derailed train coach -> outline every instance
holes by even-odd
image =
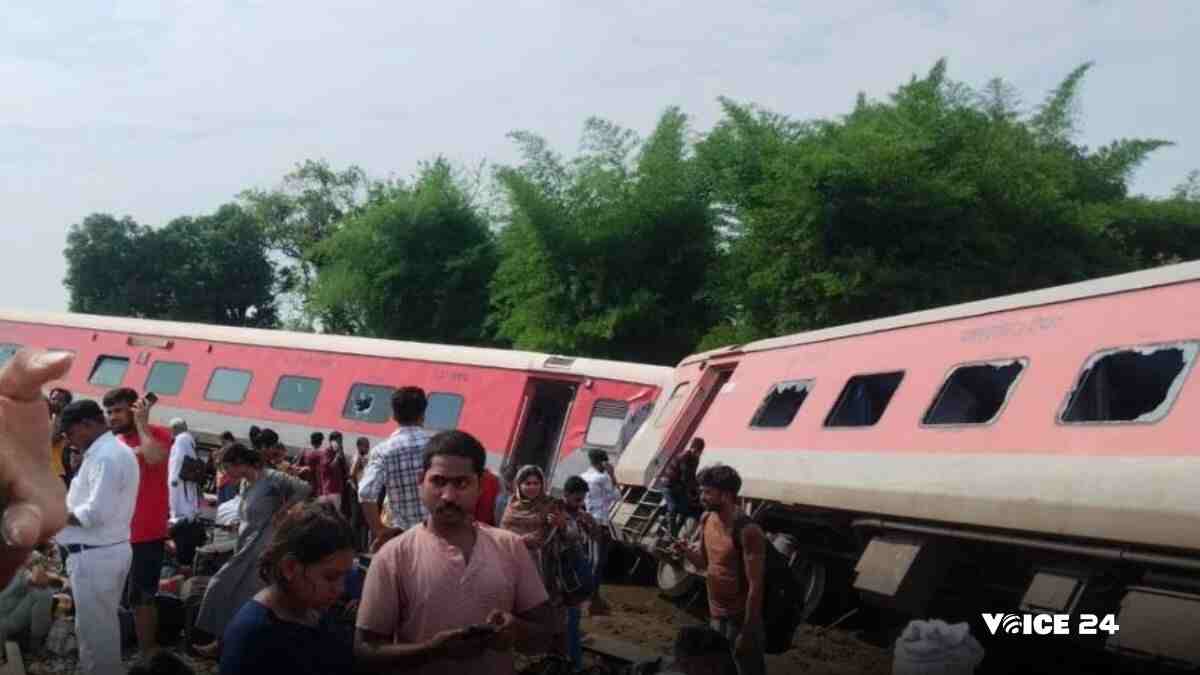
[[[585,448],[600,448],[615,454],[666,384],[672,369],[658,366],[519,351],[75,314],[0,311],[0,364],[22,347],[75,352],[75,363],[64,379],[51,385],[68,387],[78,396],[99,399],[108,389],[123,386],[158,394],[151,420],[160,424],[176,416],[185,419],[201,444],[213,447],[224,429],[244,439],[250,426],[272,427],[293,452],[309,447],[310,432],[341,430],[352,453],[356,436],[365,436],[375,445],[394,431],[390,395],[400,386],[420,386],[427,392],[426,427],[432,430],[461,429],[477,436],[488,451],[488,466],[496,471],[505,463],[541,466],[556,487],[588,466]]]
[[[836,598],[850,597],[913,617],[940,616],[979,621],[981,613],[1112,615],[1105,629],[1074,637],[1082,646],[1200,666],[1200,642],[1192,637],[1200,618],[1200,448],[1195,427],[1200,415],[1200,381],[1193,371],[1200,346],[1200,263],[1185,264],[723,348],[685,358],[616,467],[619,481],[629,486],[614,513],[614,527],[624,542],[656,555],[660,588],[678,594],[693,586],[697,571],[668,556],[660,525],[659,477],[668,460],[698,435],[707,442],[701,465],[728,464],[742,474],[745,507],[791,560],[802,600],[796,618],[810,618]]]

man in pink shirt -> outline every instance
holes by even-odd
[[[429,514],[428,520],[386,543],[374,557],[369,568],[357,616],[356,659],[368,668],[431,675],[462,675],[466,673],[514,674],[511,646],[547,642],[555,629],[555,614],[529,552],[518,535],[477,523],[473,517],[480,490],[480,480],[485,464],[485,450],[473,436],[460,431],[445,431],[433,437],[424,449],[423,470],[419,480],[420,497]]]

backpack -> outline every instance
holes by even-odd
[[[780,552],[769,539],[765,541],[765,556],[763,576],[763,607],[764,651],[768,654],[781,654],[791,647],[796,624],[795,620],[799,607],[798,589],[792,576],[789,559]],[[750,516],[739,513],[734,522],[732,535],[735,550],[739,557],[739,571],[744,580],[745,570],[742,562],[742,534],[745,526],[758,525]],[[704,547],[704,529],[710,513],[704,513],[700,519],[701,547]]]
[[[190,456],[185,456],[179,471],[178,479],[184,482],[199,484],[205,482],[207,475],[207,462]]]

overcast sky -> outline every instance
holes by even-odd
[[[312,3],[213,0],[45,3],[7,0],[0,16],[0,307],[61,310],[66,308],[64,248],[67,227],[93,212],[109,212],[158,226],[179,215],[209,212],[247,187],[272,187],[294,164],[306,158],[325,158],[338,167],[356,162],[373,175],[410,174],[417,161],[440,152],[459,162],[508,162],[514,155],[505,133],[525,128],[544,134],[560,151],[574,151],[584,118],[597,114],[645,133],[667,105],[679,105],[702,131],[716,121],[722,95],[802,118],[845,114],[859,91],[878,98],[946,56],[952,78],[976,85],[1001,75],[1032,105],[1082,61],[1097,61],[1084,86],[1082,141],[1093,146],[1123,136],[1159,137],[1178,143],[1155,154],[1133,182],[1138,192],[1162,196],[1200,164],[1200,6],[1195,0],[1101,1],[1004,3],[910,2],[702,1],[674,2],[591,0],[466,2],[462,0]]]

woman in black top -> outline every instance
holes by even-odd
[[[220,675],[256,675],[274,672],[296,675],[322,675],[351,672],[353,664],[352,634],[348,631],[340,631],[327,610],[339,599],[355,558],[353,535],[347,523],[329,505],[307,504],[293,507],[275,531],[272,541],[260,560],[259,573],[268,584],[240,609],[223,634]]]

